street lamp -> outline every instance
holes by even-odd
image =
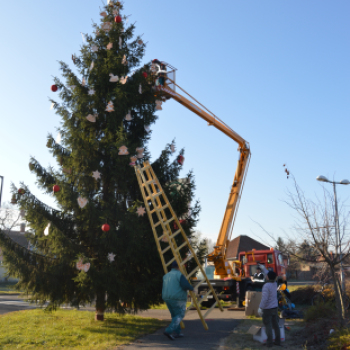
[[[341,279],[342,291],[345,291],[345,281],[343,268],[342,257],[341,243],[340,234],[339,221],[338,208],[337,199],[336,188],[336,184],[339,184],[346,185],[350,184],[350,181],[346,179],[339,181],[341,182],[332,181],[328,180],[325,176],[319,175],[316,179],[321,182],[325,182],[332,183],[333,185],[334,194],[335,206],[335,210],[336,232],[336,250],[339,248],[340,265]]]

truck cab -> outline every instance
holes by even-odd
[[[244,275],[247,278],[252,278],[256,272],[258,263],[265,266],[267,270],[275,272],[278,276],[278,283],[285,279],[287,264],[281,252],[272,248],[269,250],[253,250],[249,252],[239,252],[239,260],[242,262]]]

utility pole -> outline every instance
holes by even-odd
[[[0,195],[0,209],[1,207],[1,203],[2,195],[3,187],[4,177],[0,175],[1,180]]]
[[[342,256],[341,238],[340,233],[339,221],[338,206],[336,188],[336,184],[348,185],[350,182],[349,180],[345,179],[339,182],[329,180],[324,176],[321,175],[316,178],[317,180],[318,181],[332,183],[333,185],[334,194],[335,210],[335,217],[336,239],[336,253],[339,257],[340,261],[341,286],[343,293],[345,290],[345,279],[343,267]]]

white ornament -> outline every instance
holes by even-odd
[[[109,253],[108,256],[108,260],[111,262],[113,262],[115,258],[116,255],[112,253]]]
[[[86,85],[86,81],[84,77],[83,77],[81,85],[84,86]]]
[[[128,77],[129,76],[124,76],[126,77],[121,77],[120,79],[120,83],[124,85],[127,81]]]
[[[90,89],[88,92],[89,95],[94,95],[95,94],[95,90],[94,89]]]
[[[139,159],[144,157],[143,151],[144,153],[144,148],[136,148],[137,155],[137,159],[138,157]]]
[[[61,134],[60,132],[59,132],[56,138],[56,143],[60,144],[62,139]]]
[[[160,105],[162,105],[162,101],[158,100],[156,100],[156,110],[162,110],[162,106]]]
[[[126,55],[124,55],[122,60],[122,64],[124,65],[128,65],[128,63],[126,59]]]
[[[91,73],[91,71],[94,67],[94,61],[92,61],[90,66],[89,70]]]
[[[96,118],[98,117],[98,114],[93,114],[95,115],[89,114],[86,118],[87,120],[94,123],[96,122]]]
[[[101,174],[98,170],[95,171],[91,174],[93,174],[92,177],[94,177],[96,181],[97,180],[100,178]]]
[[[142,94],[142,86],[140,83],[139,88],[138,92],[139,90],[139,94]]]
[[[150,130],[150,126],[149,125],[145,125],[144,128],[146,132],[149,132]]]
[[[52,103],[50,107],[51,111],[55,106],[55,103]]]
[[[83,42],[86,42],[86,38],[84,34],[81,32]]]
[[[130,110],[126,116],[125,115],[125,120],[130,121],[133,119],[131,113],[131,112]]]
[[[172,153],[174,153],[176,150],[175,145],[173,144],[171,144],[170,148]]]
[[[111,50],[113,48],[113,44],[111,41],[107,46],[107,48],[106,46],[107,50]]]
[[[142,207],[138,207],[136,213],[137,211],[138,216],[142,216],[146,213],[145,208],[141,206]]]
[[[104,11],[100,13],[101,16],[105,18],[106,16],[107,18],[107,13]]]
[[[85,263],[84,265],[81,258],[77,263],[76,266],[78,270],[81,270],[85,272],[89,272],[88,271],[90,267],[90,263]]]
[[[119,149],[118,155],[127,155],[129,154],[128,149],[127,147],[123,145],[123,147],[122,145]]]
[[[130,157],[130,161],[129,165],[131,166],[135,166],[136,160],[137,162],[137,157],[133,156],[134,157]]]
[[[118,82],[119,78],[117,75],[115,76],[111,73],[108,75],[111,77],[109,81],[112,82]]]
[[[70,85],[66,87],[70,88],[72,91],[76,88],[76,85]]]
[[[116,17],[119,13],[119,9],[114,9],[113,12],[113,13]]]
[[[123,38],[119,37],[119,47],[121,50],[122,47],[122,42],[123,44],[122,40],[122,39]]]
[[[44,235],[47,236],[49,235],[49,229],[51,225],[51,223],[48,223],[48,224],[45,229],[44,231]]]
[[[109,102],[105,110],[108,112],[110,112],[114,111],[114,106],[112,101],[109,101]]]
[[[92,45],[91,48],[92,53],[93,52],[97,52],[99,48],[98,47],[97,45]]]
[[[110,22],[105,22],[101,25],[101,29],[105,31],[105,32],[109,32],[110,31],[112,27],[112,23]]]
[[[77,200],[80,207],[80,208],[84,208],[87,204],[88,203],[88,199],[87,199],[83,197],[78,197],[78,199]]]

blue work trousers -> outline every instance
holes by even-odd
[[[180,334],[181,330],[180,323],[184,317],[185,316],[186,306],[186,301],[168,300],[165,301],[165,302],[169,310],[171,315],[172,321],[168,327],[165,329],[166,333],[171,334],[173,333]]]

